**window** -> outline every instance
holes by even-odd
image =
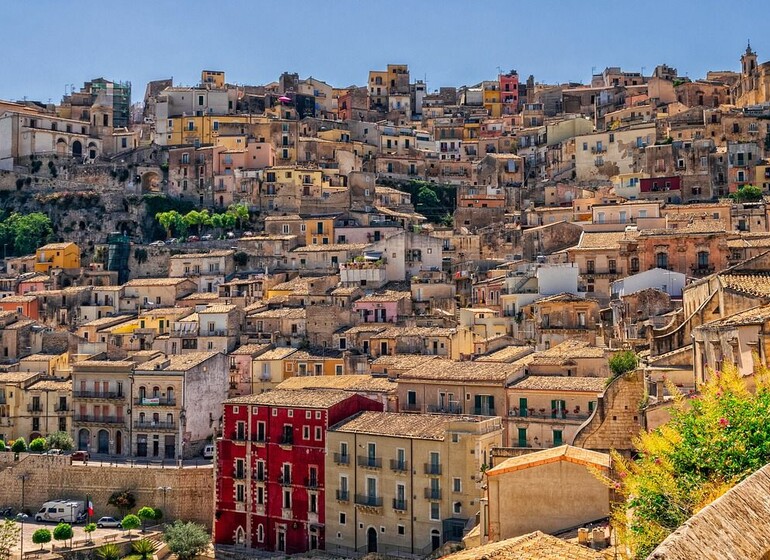
[[[314,437],[316,441],[321,441],[322,439],[322,429],[320,426],[316,426],[315,429],[315,433]]]
[[[264,542],[264,528],[263,524],[259,524],[257,530],[257,541],[261,543]]]
[[[461,512],[462,507],[460,502],[453,502],[453,514],[460,514]]]
[[[397,527],[397,531],[398,535],[405,535],[405,526],[403,525],[398,525]]]
[[[452,491],[456,493],[458,493],[462,492],[462,487],[461,478],[457,477],[454,477],[453,480],[452,487]]]
[[[554,447],[560,446],[563,445],[563,434],[562,430],[553,430],[553,443]]]
[[[283,492],[282,499],[283,506],[281,506],[285,509],[290,509],[292,506],[292,497],[291,490],[286,488]]]
[[[616,260],[612,259],[611,259],[609,260],[608,261],[608,265],[609,273],[613,274],[617,273],[617,265]]]
[[[310,438],[310,427],[308,426],[303,426],[303,440],[309,440]]]
[[[656,255],[656,267],[664,269],[668,269],[668,257],[667,253],[663,252],[658,252]]]
[[[345,525],[346,523],[346,513],[342,512],[340,512],[339,515],[339,524],[341,525]]]
[[[630,261],[630,265],[631,271],[635,273],[639,271],[639,259],[636,257],[632,257]]]
[[[430,503],[430,520],[436,521],[440,520],[440,503],[435,501]]]
[[[245,486],[242,484],[237,484],[236,487],[236,501],[241,502],[245,501]]]
[[[587,260],[586,263],[586,272],[589,274],[593,274],[595,271],[595,261],[593,260]]]
[[[318,495],[315,493],[310,493],[309,496],[309,504],[308,509],[310,513],[317,513],[318,511]]]
[[[709,266],[709,253],[706,251],[701,251],[697,253],[697,263],[698,269],[707,269]]]
[[[343,375],[343,365],[339,365],[339,364],[335,366],[335,374],[338,375]]]

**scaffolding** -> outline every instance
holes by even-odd
[[[108,235],[107,242],[108,246],[107,267],[107,271],[114,271],[118,273],[118,282],[122,284],[128,281],[129,271],[128,265],[130,254],[130,242],[128,236],[119,232],[113,232]]]

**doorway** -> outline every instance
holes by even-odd
[[[115,435],[115,454],[120,455],[122,455],[122,433],[121,431],[117,431]]]
[[[78,433],[78,450],[88,450],[90,441],[90,432],[86,429],[81,429]]]
[[[435,529],[431,531],[431,546],[432,550],[435,550],[439,548],[441,544],[440,539],[440,535],[438,530]]]
[[[98,432],[97,441],[98,441],[97,452],[101,454],[109,454],[109,432],[106,430],[101,430]]]
[[[367,553],[377,553],[377,533],[376,528],[370,527],[367,532]]]

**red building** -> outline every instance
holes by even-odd
[[[681,176],[671,176],[667,177],[643,178],[639,180],[640,186],[640,192],[648,192],[677,191],[681,190]]]
[[[505,75],[499,74],[499,85],[501,94],[502,112],[505,116],[518,113],[519,95],[519,83],[518,74],[513,71]]]
[[[224,402],[223,437],[217,442],[216,509],[214,524],[214,543],[236,545],[291,554],[324,548],[325,458],[326,432],[329,427],[361,411],[383,411],[382,404],[351,392],[324,390],[275,390],[261,394],[238,397]]]

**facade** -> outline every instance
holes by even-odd
[[[235,545],[288,554],[325,548],[327,472],[325,462],[328,428],[358,412],[382,410],[382,404],[354,393],[332,390],[277,390],[266,393],[230,399],[224,403],[223,438],[217,442],[217,515],[214,522],[214,543]]]
[[[448,541],[460,542],[478,510],[483,470],[489,459],[491,448],[502,443],[502,426],[499,418],[374,412],[364,412],[331,428],[328,434],[326,510],[326,550],[331,553],[394,553],[427,555]]]

